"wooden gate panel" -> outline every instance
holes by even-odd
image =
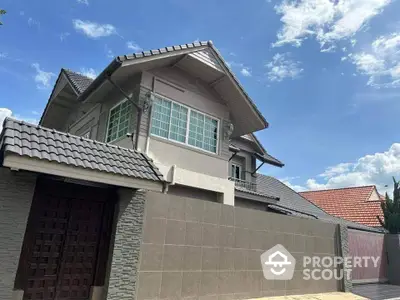
[[[37,184],[28,225],[27,236],[24,242],[23,251],[24,255],[20,259],[18,279],[24,290],[23,300],[87,300],[90,296],[90,290],[95,280],[95,278],[99,283],[104,276],[104,270],[98,266],[106,263],[107,258],[109,238],[109,231],[111,227],[111,220],[108,216],[108,211],[111,203],[107,202],[114,194],[113,190],[70,184],[57,181],[39,180]],[[99,261],[99,244],[103,245],[101,256]]]
[[[88,299],[90,294],[90,289],[93,283],[95,274],[99,240],[100,236],[104,203],[102,202],[73,200],[72,205],[71,214],[67,231],[57,290],[57,300],[73,300]]]
[[[42,299],[54,299],[57,283],[57,277],[58,267],[61,261],[61,255],[68,222],[69,210],[68,199],[62,198],[52,197],[44,195],[40,199],[40,203],[36,202],[35,204],[40,205],[36,219],[36,227],[34,241],[32,248],[32,254],[28,262],[28,277],[26,289],[24,295],[24,299],[31,300]]]

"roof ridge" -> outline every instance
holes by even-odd
[[[9,121],[11,121],[19,123],[20,125],[23,124],[29,127],[34,127],[38,129],[41,129],[48,132],[55,132],[61,135],[70,137],[74,137],[78,139],[84,140],[90,143],[104,145],[122,150],[126,150],[137,154],[143,154],[143,153],[137,150],[127,148],[119,146],[114,145],[109,143],[106,143],[86,138],[72,134],[45,127],[41,126],[42,125],[37,125],[24,121],[20,120],[10,117],[6,117],[4,121],[4,129],[6,129],[7,128],[6,123]]]
[[[300,193],[308,193],[319,192],[332,191],[339,190],[354,189],[369,188],[376,188],[376,185],[361,185],[363,186],[346,187],[338,188],[326,189],[314,190],[299,192]]]
[[[210,46],[214,43],[210,40],[207,41],[195,41],[191,43],[188,43],[171,46],[167,46],[150,50],[144,50],[136,52],[130,53],[132,54],[119,55],[115,58],[119,60],[121,58],[125,59],[123,58],[130,56],[139,56],[141,57],[146,56],[153,54],[153,52],[163,52],[161,51],[169,52],[177,50],[183,50],[189,48],[195,48],[205,46]]]
[[[81,76],[89,80],[93,81],[94,79],[91,78],[79,72],[71,70],[72,69],[65,68],[61,68],[62,71],[67,72],[73,73],[73,74]]]

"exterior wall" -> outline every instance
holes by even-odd
[[[369,197],[368,201],[379,201],[380,199],[379,195],[375,189],[371,194],[370,199]]]
[[[8,169],[0,167],[0,259],[0,299],[12,299],[15,278],[18,266],[21,248],[23,243],[23,239],[25,234],[27,221],[30,210],[36,182],[36,175],[31,173],[17,172],[13,172]]]
[[[198,110],[219,119],[219,145],[217,154],[208,153],[199,149],[151,136],[149,142],[149,154],[155,161],[163,163],[170,166],[174,165],[192,171],[207,174],[214,177],[227,178],[227,170],[229,155],[229,140],[224,138],[223,126],[225,122],[229,121],[229,110],[214,93],[197,79],[192,77],[176,68],[165,68],[161,69],[156,69],[149,72],[144,72],[142,78],[142,86],[152,90],[157,93],[170,99]],[[150,117],[148,113],[143,119],[144,126],[141,135],[147,135],[148,131],[149,121],[145,119]]]
[[[85,115],[70,126],[69,131],[72,134],[80,136],[84,135],[85,133],[89,131],[90,133],[89,139],[97,136],[97,132],[99,119],[102,107],[101,104],[96,104]]]
[[[299,260],[304,255],[324,255],[332,256],[337,253],[337,225],[314,220],[284,216],[277,214],[229,206],[218,203],[155,193],[147,193],[144,226],[141,248],[138,285],[136,299],[215,299],[219,297],[228,299],[334,291],[338,291],[338,281],[303,281],[301,272],[302,262],[296,264],[295,278],[290,281],[268,281],[263,278],[260,257],[263,252],[279,243],[283,245]]]
[[[107,297],[106,300],[115,300],[134,299],[137,291],[138,267],[141,241],[142,237],[143,219],[145,203],[145,192],[138,190],[120,189],[119,194],[119,199],[116,212],[114,235],[114,239],[111,244],[109,273]]]
[[[235,206],[244,208],[260,210],[261,211],[267,211],[268,209],[267,204],[265,203],[255,201],[241,198],[235,197]]]
[[[388,269],[388,275],[389,283],[391,284],[400,285],[400,254],[399,256],[400,248],[400,235],[398,234],[386,234],[385,237],[385,248],[387,249]]]
[[[77,135],[81,135],[87,132],[88,127],[91,132],[90,138],[98,141],[105,142],[106,140],[108,119],[111,108],[126,98],[120,92],[114,88],[110,92],[100,95],[96,93],[96,99],[88,99],[88,102],[78,105],[75,111],[71,113],[69,118],[65,125],[64,131]],[[140,81],[141,75],[137,75],[128,79],[120,87],[129,95],[133,95],[136,99],[139,92]],[[112,143],[129,148],[132,148],[132,141],[126,137],[122,137]],[[136,128],[136,109],[132,108],[131,115],[130,132],[134,132]]]
[[[172,186],[169,186],[168,194],[170,195],[182,197],[188,197],[196,199],[206,201],[217,202],[221,201],[218,193],[211,191],[204,190],[192,188],[191,187],[175,185],[170,185]]]
[[[354,267],[352,271],[352,279],[353,283],[359,283],[374,282],[385,281],[387,278],[387,264],[386,253],[384,245],[384,239],[385,235],[382,233],[366,232],[357,230],[349,229],[348,233],[349,255],[362,257],[366,256],[371,257],[371,256],[380,257],[377,269],[373,265],[358,267]]]

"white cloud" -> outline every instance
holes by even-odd
[[[69,36],[70,36],[70,33],[68,32],[63,32],[65,33],[61,33],[59,36],[60,40],[63,41]]]
[[[2,127],[3,125],[4,119],[8,117],[12,117],[18,119],[18,120],[22,120],[29,123],[38,124],[39,120],[33,117],[25,117],[18,114],[16,114],[14,115],[10,109],[4,108],[0,108],[0,132],[2,131]]]
[[[84,34],[90,38],[96,39],[97,38],[104,37],[112,35],[117,34],[116,28],[113,25],[109,24],[99,24],[94,22],[88,21],[84,21],[79,19],[75,19],[74,21],[73,19],[73,25],[76,31],[80,32]]]
[[[289,53],[280,54],[275,54],[270,62],[265,65],[268,70],[267,76],[270,81],[275,81],[279,82],[286,78],[290,78],[293,79],[298,77],[304,70],[300,67],[300,62],[292,60]]]
[[[77,0],[77,3],[83,4],[88,6],[89,5],[89,1],[87,0]]]
[[[357,53],[352,56],[352,61],[360,73],[370,77],[367,84],[376,87],[400,87],[400,31],[386,36],[382,36],[373,41],[369,51]]]
[[[290,181],[290,179],[280,179],[280,181],[281,181],[286,185],[297,192],[302,192],[307,190],[308,189],[304,187],[304,186],[292,184]]]
[[[80,74],[81,74],[89,78],[94,79],[96,78],[98,74],[97,73],[93,68],[81,68],[80,70]]]
[[[128,41],[126,44],[127,48],[134,51],[134,52],[138,52],[143,50],[138,44],[132,41]]]
[[[6,108],[0,108],[0,132],[2,131],[4,119],[7,117],[10,117],[12,115],[12,111]]]
[[[29,17],[28,20],[28,24],[30,27],[35,26],[40,27],[40,22],[36,20],[31,17]]]
[[[341,163],[335,166],[329,167],[321,174],[318,176],[323,178],[323,182],[318,182],[314,177],[307,180],[304,186],[299,185],[295,187],[298,189],[303,189],[316,190],[356,186],[369,185],[376,185],[378,189],[381,193],[392,191],[392,176],[400,180],[400,143],[394,143],[387,151],[366,155],[351,163]]]
[[[249,68],[245,67],[241,69],[241,74],[246,77],[251,77],[252,75],[251,70]]]
[[[339,40],[351,38],[360,30],[375,16],[381,13],[382,9],[389,4],[392,0],[342,0],[338,1],[332,0],[283,0],[283,2],[275,7],[277,14],[281,15],[281,20],[283,25],[277,35],[277,41],[273,46],[281,46],[285,44],[292,44],[296,46],[300,46],[304,40],[310,37],[315,37],[322,47],[326,43],[330,44]]]
[[[50,87],[51,80],[55,75],[54,73],[50,72],[46,72],[41,69],[40,70],[40,65],[38,63],[34,63],[31,65],[36,71],[36,75],[35,73],[34,79],[37,85],[37,88],[40,89],[46,89]]]

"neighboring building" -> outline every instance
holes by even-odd
[[[367,226],[376,227],[382,227],[377,218],[378,215],[383,221],[383,213],[381,207],[382,196],[378,192],[375,185],[365,186],[342,188],[325,190],[301,192],[300,195],[307,199],[331,215],[342,218],[346,220],[359,223]]]

